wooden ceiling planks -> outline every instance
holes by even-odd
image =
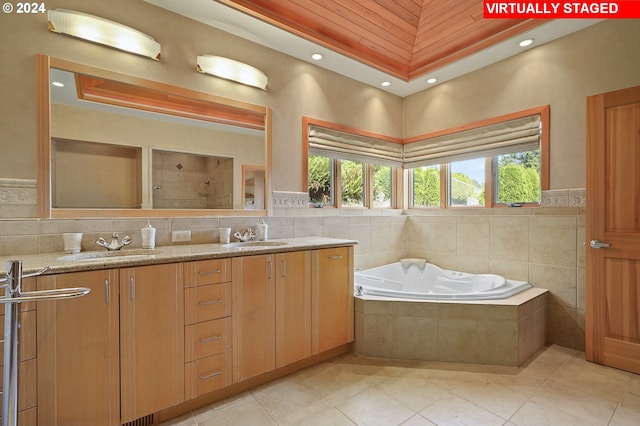
[[[438,67],[462,58],[546,22],[542,20],[534,21],[501,19],[483,19],[483,0],[218,0],[221,2],[288,31],[402,79],[409,80],[420,76]]]

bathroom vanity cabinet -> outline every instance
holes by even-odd
[[[185,399],[189,400],[224,387],[230,385],[233,379],[232,364],[232,329],[231,314],[232,310],[231,293],[231,259],[211,259],[184,263],[185,343]]]
[[[311,300],[310,251],[300,251],[285,253],[233,258],[234,381],[238,382],[299,360],[311,355]]]
[[[312,278],[313,346],[312,344],[313,354],[317,354],[334,348],[354,340],[354,302],[353,273],[354,269],[353,246],[314,250],[312,258]]]
[[[86,297],[38,304],[37,312],[37,401],[37,417],[39,425],[116,425],[160,421],[222,397],[319,361],[325,355],[313,356],[335,348],[344,352],[353,338],[353,246],[286,251],[273,253],[238,255],[233,257],[183,261],[178,257],[168,259],[166,263],[45,275],[37,278],[38,289],[87,286],[92,290]]]
[[[40,304],[38,312],[38,409],[38,423],[42,425],[119,425],[184,401],[184,324],[182,274],[181,263],[130,268],[79,272],[38,277],[38,288],[43,289],[83,286],[92,289],[88,295],[81,298]]]

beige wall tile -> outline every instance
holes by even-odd
[[[577,269],[550,265],[543,265],[530,263],[529,282],[536,287],[545,288],[550,291],[549,302],[564,305],[569,307],[576,308],[577,304]]]
[[[490,248],[490,217],[486,216],[473,216],[471,217],[458,217],[456,233],[457,235],[457,255],[462,256],[482,258],[489,258]]]
[[[507,260],[526,262],[529,260],[529,218],[526,216],[492,216],[490,223],[490,254],[492,260],[498,260],[502,261]]]
[[[576,217],[544,216],[536,216],[530,218],[529,236],[529,261],[533,263],[545,264],[572,267],[576,267],[577,257],[577,251],[576,244],[577,238],[576,221]]]

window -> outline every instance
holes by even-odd
[[[439,164],[434,166],[425,166],[412,169],[412,173],[410,175],[412,179],[412,185],[409,186],[412,188],[412,205],[415,207],[440,207],[440,197],[441,193],[440,188],[440,168]]]
[[[333,204],[333,160],[329,157],[317,155],[308,155],[308,189],[310,201],[315,204]]]
[[[441,207],[484,206],[491,207],[540,204],[541,190],[548,188],[548,106],[490,120],[482,125],[471,125],[466,128],[440,132],[431,136],[413,138],[405,145],[404,156],[405,166],[409,166],[411,207]],[[447,184],[437,186],[435,182],[444,182]]]
[[[374,208],[387,208],[392,207],[392,192],[393,172],[392,167],[378,164],[372,166],[373,177],[372,182],[373,195],[372,204]]]
[[[530,151],[501,155],[494,158],[495,164],[494,170],[497,170],[496,183],[497,187],[494,200],[494,204],[512,204],[539,203],[541,194],[541,183],[540,150],[532,150]]]
[[[365,207],[365,202],[364,185],[365,167],[364,163],[350,160],[340,160],[341,192],[341,206],[346,207]]]
[[[454,206],[473,206],[484,205],[485,185],[485,163],[484,158],[478,158],[464,161],[452,162],[449,168],[448,184],[450,189],[449,192],[449,205]]]
[[[310,202],[315,205],[332,205],[340,207],[395,208],[394,189],[396,184],[395,177],[402,164],[402,144],[387,137],[381,137],[353,129],[347,130],[341,126],[305,118],[303,124],[307,130],[306,141],[308,153],[305,173],[307,178]]]

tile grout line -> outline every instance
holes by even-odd
[[[607,425],[611,425],[611,423],[615,417],[616,414],[629,390],[630,389],[634,379],[630,379],[628,384],[620,399],[617,403],[615,409],[614,409],[608,422],[607,421]]]
[[[523,403],[510,417],[507,421],[517,425],[512,419],[527,403],[531,401],[542,388],[547,384],[551,382],[556,373],[568,364],[572,359],[577,358],[577,353],[573,353],[572,355],[553,371],[535,391],[526,399]],[[565,412],[564,410],[560,409],[561,411]]]

